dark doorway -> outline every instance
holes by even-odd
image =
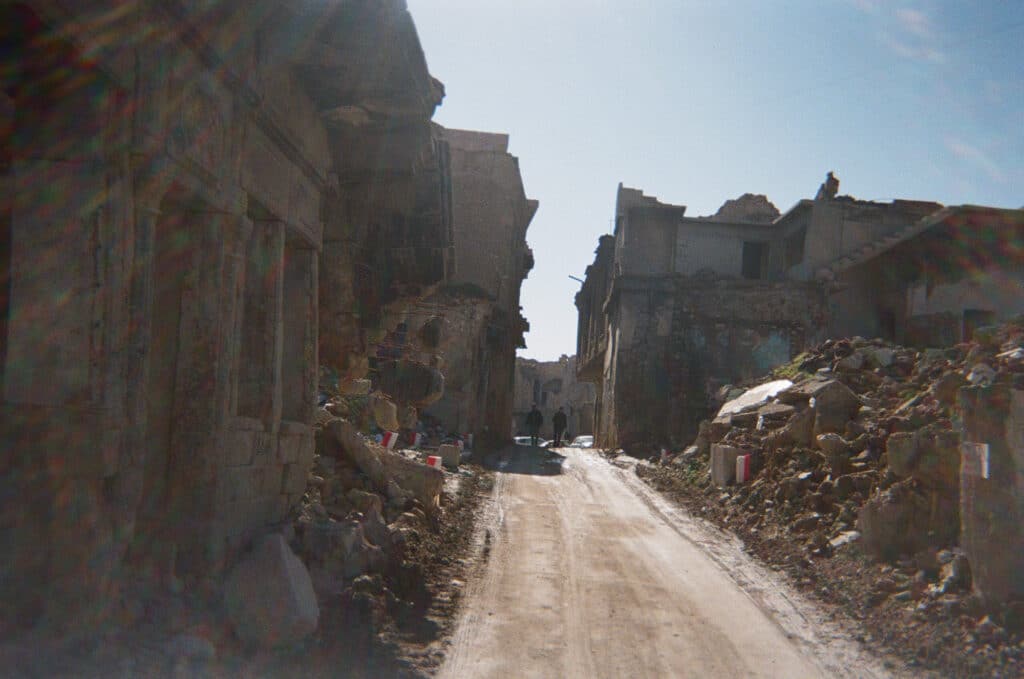
[[[761,242],[743,242],[742,265],[742,277],[749,279],[759,279],[763,278],[767,263],[768,244]]]
[[[896,317],[894,312],[890,310],[884,310],[879,312],[879,332],[881,337],[889,341],[895,341],[896,337]]]
[[[996,317],[993,311],[974,309],[964,309],[963,316],[962,341],[970,341],[974,336],[975,332],[978,328],[994,324]]]

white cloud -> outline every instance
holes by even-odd
[[[895,10],[895,16],[900,26],[906,31],[923,39],[933,39],[934,33],[930,17],[924,12],[920,10],[905,8]]]
[[[975,166],[987,174],[991,180],[1000,183],[1006,183],[1006,175],[998,165],[982,150],[960,139],[953,137],[946,137],[945,144],[948,150],[959,159]]]

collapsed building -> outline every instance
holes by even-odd
[[[517,158],[508,152],[509,135],[436,127],[437,134],[448,146],[451,171],[452,228],[454,244],[454,270],[446,285],[420,303],[416,309],[420,316],[440,321],[441,341],[437,350],[445,380],[444,394],[424,412],[440,421],[447,433],[471,434],[478,446],[493,447],[507,442],[511,435],[512,400],[516,349],[525,346],[524,334],[529,327],[521,312],[520,287],[533,265],[533,255],[526,242],[526,233],[538,207],[537,201],[526,198]]]
[[[355,375],[365,371],[370,342],[388,305],[412,304],[452,275],[450,192],[446,148],[429,121],[444,91],[429,73],[405,2],[381,0],[183,4],[174,1],[128,5],[40,0],[0,3],[5,65],[0,74],[0,434],[4,451],[0,479],[0,541],[7,557],[0,569],[0,631],[42,624],[85,625],[104,616],[127,572],[163,586],[189,586],[219,572],[256,536],[284,519],[302,497],[313,458],[318,365],[321,359]]]
[[[974,328],[1024,312],[1024,251],[1024,211],[901,200],[882,203],[838,195],[839,181],[830,173],[813,200],[802,200],[782,216],[763,196],[746,195],[710,217],[686,218],[684,206],[669,205],[619,185],[614,235],[602,237],[575,304],[579,312],[577,347],[579,379],[596,383],[595,430],[598,445],[639,449],[691,441],[719,388],[762,375],[827,336],[863,335],[922,346],[953,343],[970,337]]]
[[[526,417],[535,404],[544,418],[543,432],[552,431],[552,418],[559,408],[563,408],[567,418],[566,434],[589,434],[593,431],[595,396],[595,389],[593,383],[577,381],[576,356],[563,355],[556,361],[541,362],[531,359],[517,358],[513,411],[514,431],[518,435],[527,432]]]

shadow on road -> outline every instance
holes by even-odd
[[[482,463],[485,468],[497,472],[515,474],[538,475],[548,476],[561,474],[565,456],[551,450],[537,447],[515,445],[498,452],[489,454],[484,457]]]

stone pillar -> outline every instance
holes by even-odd
[[[1013,389],[1006,385],[994,385],[989,387],[973,387],[962,389],[959,396],[963,417],[963,436],[960,483],[961,509],[961,544],[970,563],[974,588],[990,607],[1024,596],[1024,390]]]

